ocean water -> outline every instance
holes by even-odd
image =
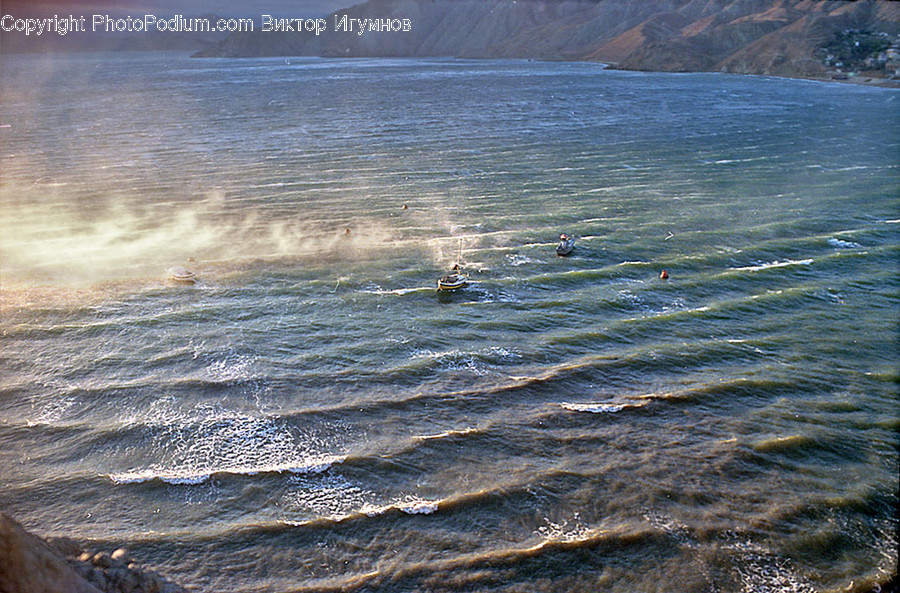
[[[0,507],[40,534],[69,536],[99,548],[126,546],[145,563],[197,591],[610,591],[751,592],[868,591],[895,574],[898,554],[898,305],[900,301],[900,95],[894,90],[761,77],[614,72],[595,64],[447,60],[193,59],[172,52],[0,57]],[[471,284],[455,294],[437,294],[434,281],[459,258]],[[200,276],[195,285],[174,285],[165,275],[171,266],[188,266]],[[553,250],[561,231],[578,237],[573,255],[560,259]]]

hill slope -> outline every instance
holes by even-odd
[[[261,31],[234,34],[196,56],[236,57],[269,56],[415,57],[448,56],[471,58],[522,58],[602,61],[612,63],[623,69],[669,71],[716,71],[793,76],[823,76],[827,68],[818,50],[850,28],[880,33],[893,41],[900,32],[900,4],[883,0],[844,1],[792,0],[532,0],[373,0],[329,16],[325,33]],[[345,15],[349,19],[409,19],[410,31],[335,30]]]

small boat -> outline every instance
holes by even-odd
[[[467,285],[468,279],[468,275],[459,274],[457,268],[455,267],[453,272],[440,278],[437,283],[437,291],[447,291],[459,289]]]
[[[461,257],[462,240],[460,240],[458,254],[456,263],[452,268],[449,274],[447,274],[438,279],[437,286],[437,291],[452,291],[466,286],[468,281],[468,276],[460,273],[460,268],[459,264]]]
[[[574,248],[575,241],[574,237],[571,237],[565,234],[561,234],[560,237],[559,243],[556,248],[556,252],[558,256],[565,256],[571,253]]]
[[[169,279],[174,282],[186,284],[194,284],[197,279],[196,273],[184,267],[178,267],[168,268]]]

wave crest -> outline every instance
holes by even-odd
[[[328,456],[317,459],[313,459],[303,464],[289,463],[265,465],[251,465],[197,469],[168,469],[160,467],[153,467],[141,470],[132,470],[107,475],[114,482],[120,484],[128,484],[148,482],[156,480],[175,485],[194,485],[203,483],[215,475],[245,476],[269,473],[283,473],[306,474],[321,473],[327,470],[333,465],[344,460],[342,456]]]

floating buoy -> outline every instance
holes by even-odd
[[[660,279],[668,279],[669,277],[669,275],[666,270],[662,270],[661,274],[660,275]]]
[[[408,206],[405,204],[403,204],[402,209],[404,210],[408,210]]]

